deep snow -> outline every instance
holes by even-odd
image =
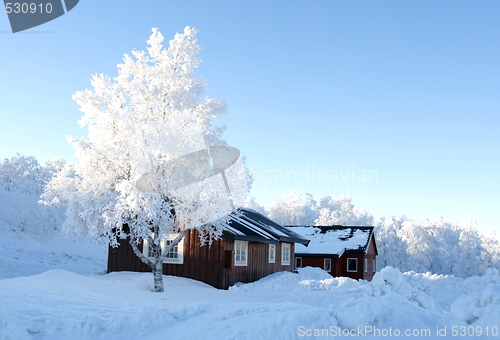
[[[236,285],[227,291],[217,289],[193,280],[168,276],[164,277],[165,293],[152,293],[153,274],[128,272],[105,274],[106,247],[75,238],[65,238],[55,233],[38,234],[31,231],[20,231],[17,224],[22,214],[21,207],[37,204],[33,196],[0,192],[0,339],[261,339],[337,338],[347,336],[347,332],[371,337],[374,330],[381,333],[376,338],[384,338],[407,330],[421,334],[418,338],[438,338],[437,332],[449,339],[500,338],[500,277],[497,270],[490,270],[485,276],[462,279],[450,276],[410,273],[403,274],[397,269],[388,267],[376,274],[372,282],[357,281],[346,278],[334,278],[318,268],[303,268],[296,274],[283,272],[277,273],[253,283]]]

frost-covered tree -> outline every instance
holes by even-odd
[[[312,221],[307,219],[306,211],[306,207],[299,193],[295,191],[290,191],[287,196],[283,195],[275,200],[275,201],[266,208],[269,218],[270,218],[284,225],[310,225]]]
[[[458,259],[461,266],[458,275],[465,277],[481,274],[481,254],[483,250],[480,237],[477,230],[476,222],[473,221],[470,215],[460,223],[460,232],[459,241],[460,253]]]
[[[305,197],[306,200],[304,208],[305,220],[307,225],[312,225],[315,220],[317,219],[318,215],[318,205],[312,194],[306,192]]]
[[[0,163],[0,183],[4,190],[20,192],[30,194],[40,194],[42,189],[39,181],[39,177],[42,171],[42,168],[34,156],[25,156],[18,153],[10,159],[5,159],[3,163]]]
[[[433,273],[463,277],[485,273],[488,268],[500,268],[500,250],[499,243],[494,234],[479,235],[476,225],[469,216],[461,222],[447,222],[440,216],[432,219],[425,219],[421,225],[402,217],[398,221],[392,217],[383,219],[376,223],[377,246],[379,251],[377,264],[382,267],[388,265],[400,268],[403,271],[433,272]]]
[[[10,159],[5,159],[0,165],[0,190],[16,192],[33,196],[37,196],[42,193],[45,185],[64,167],[65,161],[59,158],[51,159],[45,161],[45,165],[41,166],[35,156],[25,156],[18,153]],[[20,222],[17,226],[19,231],[35,234],[43,235],[59,229],[62,221],[64,207],[50,207],[43,204],[40,204],[24,208],[20,215]]]
[[[53,177],[57,174],[65,167],[66,163],[67,162],[63,159],[56,157],[57,158],[50,159],[45,161],[45,166],[42,167],[38,180],[41,184],[43,186],[50,182]]]
[[[431,251],[432,251],[430,244],[431,236],[424,227],[410,220],[403,222],[402,227],[398,232],[398,236],[403,242],[410,261],[410,267],[403,267],[403,270],[414,270],[418,272],[426,272],[430,270],[433,259]]]
[[[257,202],[256,201],[255,197],[251,196],[243,205],[244,207],[255,211],[266,216],[267,216],[267,213],[264,206],[261,205]]]
[[[489,230],[481,236],[481,242],[483,247],[483,251],[481,255],[481,262],[483,265],[483,269],[492,268],[500,268],[500,243],[496,234],[494,230]]]
[[[112,79],[104,75],[94,75],[91,80],[92,90],[77,92],[73,97],[84,114],[78,124],[88,129],[88,138],[77,139],[69,138],[78,159],[70,171],[58,176],[47,186],[46,202],[65,201],[68,206],[64,228],[97,240],[104,240],[112,246],[118,246],[118,239],[128,239],[136,255],[151,268],[154,276],[154,291],[163,291],[162,270],[163,260],[190,229],[198,229],[202,244],[220,237],[227,224],[225,216],[232,210],[231,200],[236,207],[245,199],[250,178],[241,158],[227,170],[201,181],[191,183],[188,179],[197,169],[186,168],[180,172],[185,156],[201,150],[211,150],[226,143],[220,138],[224,129],[213,126],[212,119],[227,112],[227,105],[222,101],[210,97],[200,98],[206,86],[203,79],[195,77],[194,72],[200,62],[197,56],[200,48],[196,41],[196,30],[187,26],[182,34],[177,34],[166,49],[162,46],[163,36],[154,28],[146,51],[132,51],[132,56],[125,55],[122,64],[118,64],[118,76]],[[141,238],[146,239],[153,257],[147,257],[137,248]],[[173,235],[175,239],[167,246],[165,240]],[[144,189],[144,179],[150,187]]]
[[[265,208],[269,217],[284,225],[315,225],[319,226],[338,225],[373,225],[373,216],[367,213],[364,209],[352,204],[352,198],[341,195],[337,198],[333,199],[329,196],[323,197],[318,204],[312,195],[308,193],[305,194],[306,203],[303,201],[300,194],[295,191],[290,191],[287,196],[283,195],[277,199]]]
[[[41,194],[45,185],[50,181],[52,177],[64,167],[65,161],[59,158],[50,159],[45,161],[45,165],[43,166],[39,163],[35,156],[25,156],[18,153],[10,159],[5,159],[0,165],[0,187],[7,191],[11,191],[35,195]]]
[[[321,199],[319,207],[319,215],[315,222],[317,226],[340,225],[373,225],[373,216],[367,213],[364,209],[352,204],[352,197],[341,195],[337,199],[332,199],[329,195]]]
[[[377,266],[379,270],[387,266],[399,268],[402,270],[407,263],[407,255],[405,249],[406,249],[403,242],[398,235],[398,231],[402,229],[402,224],[408,220],[404,215],[398,218],[391,216],[387,218],[383,218],[378,222],[376,224],[375,232],[376,236],[377,248],[379,253],[377,259]]]

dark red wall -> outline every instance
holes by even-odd
[[[329,273],[330,274],[335,277],[337,276],[341,276],[338,269],[338,258],[324,257],[306,256],[302,256],[302,267],[310,266],[313,267],[317,267],[323,269],[324,269],[324,259],[326,258],[330,258],[331,260],[331,269]]]
[[[374,274],[373,265],[373,259],[376,259],[377,251],[374,239],[372,236],[368,247],[367,254],[345,253],[339,258],[331,258],[331,269],[330,274],[335,277],[349,277],[355,279],[362,279],[370,281],[372,280]],[[299,255],[296,257],[302,257],[302,267],[310,266],[324,269],[324,259],[329,257],[314,255]],[[356,258],[358,261],[358,267],[356,272],[347,272],[347,258]],[[364,263],[364,259],[367,259],[367,270],[365,273]]]
[[[291,252],[290,265],[281,265],[281,243],[276,245],[276,259],[274,264],[268,263],[268,244],[248,242],[248,257],[247,266],[234,266],[234,243],[221,240],[214,241],[211,245],[200,246],[199,233],[195,230],[190,230],[184,238],[184,247],[183,264],[163,264],[163,274],[190,278],[204,282],[217,288],[226,289],[238,282],[246,283],[255,281],[274,272],[285,271],[293,271],[295,261],[294,252],[294,243],[291,244]],[[152,270],[136,256],[127,240],[120,240],[120,246],[116,248],[109,248],[108,255],[108,272],[123,271],[150,272]],[[142,252],[142,240],[138,247]]]

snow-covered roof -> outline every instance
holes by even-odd
[[[300,235],[305,238],[310,240],[310,244],[306,247],[300,244],[296,245],[295,250],[295,254],[309,254],[341,256],[344,252],[355,253],[365,253],[368,248],[369,242],[373,232],[373,227],[345,226],[288,226],[287,228]]]
[[[303,245],[307,245],[310,241],[276,222],[271,220],[265,216],[253,210],[244,208],[240,208],[238,211],[230,214],[229,225],[225,232],[224,237],[231,240],[243,240],[264,243],[271,243],[286,242],[297,243]]]

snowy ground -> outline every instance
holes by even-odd
[[[406,335],[421,338],[500,339],[500,277],[497,270],[489,271],[486,276],[464,279],[426,274],[402,273],[393,268],[386,268],[376,275],[371,283],[343,278],[333,278],[320,269],[304,268],[297,273],[277,273],[254,283],[238,285],[227,291],[219,290],[194,280],[165,276],[165,293],[152,293],[152,273],[120,273],[104,274],[106,255],[105,247],[55,234],[40,235],[16,230],[16,218],[22,215],[15,201],[27,204],[33,199],[0,192],[0,326],[0,339],[261,339],[338,338],[353,335],[380,339]]]

